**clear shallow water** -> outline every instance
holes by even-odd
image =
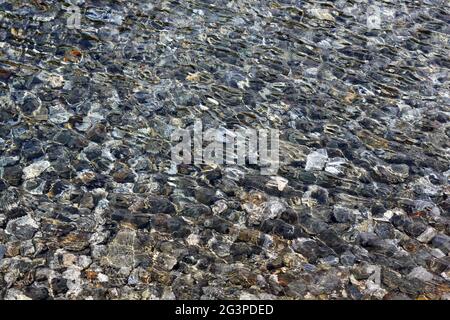
[[[136,1],[78,1],[78,10],[67,12],[68,4],[62,1],[40,1],[33,4],[5,1],[1,2],[0,59],[0,295],[6,299],[84,298],[177,299],[261,298],[334,299],[448,298],[449,207],[448,200],[448,48],[448,5],[444,2],[375,2],[375,8],[362,1],[182,1],[160,1],[148,6]],[[170,135],[176,128],[188,128],[200,118],[205,128],[229,127],[274,128],[280,130],[280,168],[276,176],[261,176],[258,166],[179,166],[177,175],[171,172]]]

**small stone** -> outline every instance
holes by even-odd
[[[101,143],[105,140],[107,132],[106,129],[105,125],[98,123],[99,124],[95,124],[92,128],[87,131],[86,136],[89,140],[99,143]]]
[[[356,260],[356,259],[355,255],[350,252],[351,251],[346,251],[341,255],[340,260],[341,263],[346,266],[353,266]]]
[[[84,171],[78,173],[78,176],[81,181],[85,184],[87,185],[96,180],[97,176],[96,173],[93,172],[88,170],[84,170]]]
[[[318,234],[317,237],[323,241],[327,246],[331,248],[338,254],[340,254],[346,251],[349,246],[348,245],[337,233],[335,230],[331,229],[326,229]]]
[[[358,237],[358,242],[364,247],[372,247],[376,246],[379,241],[381,240],[378,236],[378,235],[372,232],[361,232]]]
[[[294,240],[292,245],[294,250],[302,255],[307,258],[309,263],[316,263],[317,259],[326,257],[332,255],[333,251],[325,246],[321,245],[315,241],[311,239],[303,238],[299,238]]]
[[[373,168],[374,173],[377,179],[382,182],[395,184],[400,183],[405,181],[409,175],[409,167],[403,163],[399,165],[392,165],[388,166],[378,165]]]
[[[296,281],[290,282],[287,286],[290,294],[295,296],[302,297],[307,293],[308,289],[307,284],[304,282],[306,281],[298,280]]]
[[[319,263],[325,265],[330,266],[334,266],[338,265],[340,260],[339,259],[338,257],[330,255],[323,258],[319,259]]]
[[[116,182],[121,183],[131,183],[135,181],[136,176],[132,170],[126,167],[123,167],[113,173],[113,177]]]
[[[102,273],[99,273],[97,276],[98,281],[101,283],[107,283],[109,281],[109,277],[106,275]]]
[[[327,190],[327,189],[321,187],[316,185],[310,185],[312,186],[308,186],[308,191],[303,194],[302,198],[302,202],[307,203],[313,204],[316,203],[320,205],[323,205],[327,203],[329,198],[329,194]]]
[[[0,245],[0,263],[3,258],[5,254],[7,249],[5,245],[1,244]]]
[[[65,294],[69,289],[67,285],[67,280],[63,278],[53,278],[51,281],[51,288],[54,295]]]
[[[207,188],[203,187],[201,187],[195,190],[195,198],[200,202],[206,205],[211,205],[218,200],[218,198],[214,189]]]
[[[319,8],[313,8],[308,10],[308,13],[317,18],[321,20],[334,21],[335,21],[335,19],[333,15],[331,13],[329,9]]]
[[[301,214],[299,217],[299,223],[300,227],[304,229],[307,233],[312,234],[317,234],[321,232],[322,232],[328,228],[328,224],[321,220],[317,218],[313,217],[307,214]]]
[[[12,289],[8,289],[4,297],[4,300],[32,300],[22,292],[21,291],[14,288],[10,288]]]
[[[0,192],[1,192],[7,189],[8,187],[5,181],[1,179],[0,180]]]
[[[62,261],[63,266],[68,267],[69,267],[75,264],[77,260],[77,256],[73,254],[69,253],[65,253],[67,254],[63,254]]]
[[[355,210],[353,210],[343,207],[334,207],[332,216],[334,221],[338,222],[339,223],[352,223],[356,222],[356,219],[357,215],[355,214]]]
[[[90,243],[89,244],[90,235],[89,233],[77,230],[72,230],[68,232],[68,234],[64,236],[59,239],[58,244],[63,248],[67,250],[74,251],[81,251],[88,247]]]
[[[11,213],[8,212],[9,211],[16,210],[20,203],[19,198],[19,192],[14,189],[10,188],[6,190],[0,193],[0,210],[3,212],[7,211],[8,213],[8,218]],[[15,217],[15,213],[21,213],[22,210],[17,210],[19,211],[15,211],[12,213]]]
[[[49,121],[55,124],[60,124],[67,123],[73,115],[73,114],[67,111],[63,106],[59,105],[54,105],[56,106],[50,106],[49,109]]]
[[[12,75],[13,73],[11,71],[4,69],[0,69],[0,80],[5,81],[9,79]]]
[[[389,223],[378,222],[376,225],[374,230],[375,232],[380,238],[385,239],[391,239],[395,237],[395,228]]]
[[[133,224],[136,228],[141,229],[149,227],[151,220],[150,216],[147,214],[132,213],[127,210],[121,209],[119,209],[114,212],[111,216],[111,218],[115,221],[126,223]]]
[[[446,254],[448,254],[450,251],[450,237],[446,235],[442,234],[437,234],[432,240],[432,244],[434,247],[439,249]]]
[[[417,237],[424,233],[425,232],[427,227],[425,224],[419,221],[414,221],[410,223],[406,223],[406,224],[404,227],[405,232],[409,235],[413,237]]]
[[[421,234],[417,237],[417,240],[423,243],[427,243],[431,241],[437,234],[437,232],[434,228],[430,227],[426,227],[428,228]]]
[[[32,115],[33,112],[39,108],[40,104],[39,100],[37,98],[29,96],[30,97],[25,98],[23,104],[20,105],[20,107],[22,111],[24,114],[29,116]]]
[[[439,256],[439,258],[433,259],[430,261],[429,266],[430,270],[438,274],[440,274],[444,272],[448,272],[450,269],[450,256]]]
[[[39,176],[40,175],[51,166],[50,162],[44,160],[33,163],[29,166],[24,168],[23,171],[23,179],[28,180],[26,179],[31,179]]]
[[[213,229],[218,232],[221,233],[225,234],[229,232],[230,227],[230,223],[227,221],[219,217],[218,217],[215,216],[210,219],[205,220],[204,225],[207,228]]]
[[[210,104],[215,106],[219,106],[219,102],[216,100],[212,98],[207,98],[207,100]]]
[[[433,274],[429,272],[424,268],[420,266],[415,268],[406,276],[411,279],[415,278],[425,282],[430,282],[433,278]]]
[[[91,193],[85,193],[82,197],[79,204],[81,208],[85,208],[92,209],[95,207],[94,198]]]
[[[258,205],[258,204],[250,202],[244,204],[243,206],[244,210],[248,213],[248,220],[250,224],[254,225],[258,225],[263,221],[269,219],[274,219],[280,216],[283,211],[287,210],[285,204],[274,199],[262,203]]]
[[[214,214],[219,215],[225,212],[228,208],[226,201],[222,200],[218,200],[212,207],[212,210]]]
[[[36,158],[40,157],[44,155],[40,141],[36,139],[32,139],[32,140],[25,142],[22,147],[22,153],[24,157],[28,160],[32,160]]]
[[[43,300],[47,299],[49,295],[48,292],[47,288],[38,286],[33,284],[33,285],[26,287],[25,291],[25,295],[33,300]]]
[[[182,215],[187,217],[196,218],[200,217],[201,216],[207,216],[211,214],[212,213],[211,209],[207,206],[202,204],[188,204],[190,205],[186,205],[182,211]]]
[[[41,81],[46,82],[50,85],[50,87],[55,89],[57,88],[61,88],[64,84],[64,80],[63,76],[56,74],[51,74],[47,72],[41,72],[38,76],[38,77]]]
[[[39,226],[33,219],[28,216],[25,216],[9,221],[6,228],[6,232],[10,234],[15,236],[18,240],[27,240],[32,239],[37,230],[38,230]]]
[[[22,168],[18,165],[16,166],[5,167],[3,171],[3,175],[2,178],[11,185],[14,186],[18,186],[21,184],[22,180]]]
[[[167,198],[163,197],[154,196],[150,196],[145,199],[146,203],[146,206],[142,211],[146,213],[156,214],[159,213],[172,214],[176,212],[175,207]]]

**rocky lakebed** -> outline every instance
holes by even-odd
[[[437,0],[332,1],[290,0],[112,0],[34,1],[0,0],[0,299],[72,299],[350,299],[450,299],[450,189],[449,185],[450,83],[450,2]],[[189,129],[200,118],[205,129],[269,128],[279,130],[279,170],[272,175],[262,175],[258,164],[173,164],[171,160],[171,135],[177,128]]]

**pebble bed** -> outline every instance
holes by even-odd
[[[406,1],[201,0],[110,1],[0,0],[0,299],[450,299],[449,117],[450,113],[449,2],[436,0]],[[171,133],[178,128],[189,128],[200,118],[205,128],[272,128],[280,130],[280,168],[275,176],[261,175],[258,165],[179,165],[174,172],[171,160]],[[80,28],[68,28],[71,4],[80,9]]]

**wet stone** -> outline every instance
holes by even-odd
[[[380,238],[385,239],[391,239],[395,237],[395,229],[391,224],[387,223],[377,223],[374,230],[375,232]]]
[[[6,228],[6,232],[12,235],[16,238],[20,240],[27,240],[32,239],[34,235],[38,230],[39,226],[34,220],[27,216],[24,216],[19,218],[15,219],[9,221]]]
[[[201,187],[196,190],[195,191],[195,196],[198,201],[206,205],[211,205],[218,200],[218,198],[214,189],[206,188]]]
[[[9,1],[0,1],[0,239],[0,299],[124,299],[386,299],[448,299],[450,215],[448,149],[448,22],[446,1],[227,1],[81,1]],[[191,157],[210,146],[205,130],[218,128],[215,142],[231,142],[239,129],[278,129],[279,138],[279,166],[274,158],[263,164],[263,140],[245,156],[244,163],[174,163],[172,135],[182,128],[190,132]],[[199,120],[202,124],[202,149],[192,134]],[[248,151],[251,140],[234,151]],[[235,159],[239,156],[225,149],[223,155]]]
[[[128,223],[135,226],[135,227],[140,229],[149,227],[151,221],[150,217],[146,214],[132,213],[127,210],[122,209],[118,209],[120,210],[116,210],[111,216],[111,219],[118,222]]]
[[[356,258],[355,255],[350,252],[344,252],[340,257],[340,262],[345,266],[352,266],[356,262]]]
[[[34,97],[27,97],[26,99],[25,97],[23,104],[21,104],[20,108],[23,113],[27,115],[30,115],[39,107],[40,103],[38,99]]]
[[[334,221],[341,223],[353,223],[356,221],[357,215],[354,211],[347,208],[339,207],[335,207],[332,216]]]
[[[5,254],[7,249],[6,250],[6,246],[2,245],[0,245],[0,261],[2,260]]]
[[[427,228],[425,224],[421,222],[411,222],[413,223],[408,223],[405,227],[405,232],[409,235],[413,237],[417,237],[421,235],[422,233],[426,231],[426,227]]]
[[[434,247],[439,249],[446,254],[448,254],[450,251],[450,238],[448,235],[442,234],[437,234],[432,240],[432,244]]]
[[[119,169],[113,173],[113,178],[116,182],[121,183],[134,182],[135,178],[135,175],[131,169],[124,167]]]
[[[428,282],[432,280],[433,279],[433,275],[424,268],[419,266],[419,267],[414,268],[408,275],[408,278],[415,278],[425,282]]]
[[[197,218],[197,217],[210,215],[212,213],[211,209],[207,206],[200,204],[190,204],[186,206],[183,208],[182,213],[183,216]]]
[[[335,252],[339,254],[343,252],[348,248],[348,244],[341,238],[340,238],[336,232],[336,231],[330,229],[326,229],[318,234],[317,237],[323,241],[328,247],[332,248]]]
[[[3,169],[3,173],[2,178],[8,183],[13,186],[18,186],[21,184],[22,180],[22,167],[17,165],[18,166],[4,167]]]
[[[317,261],[317,259],[326,257],[332,255],[333,253],[332,249],[318,243],[316,241],[303,238],[303,239],[299,238],[294,241],[293,247],[295,251],[301,254],[308,259],[309,263],[313,263]]]
[[[27,213],[24,208],[16,207],[14,207],[6,213],[6,217],[10,220],[11,220],[26,216],[27,214]]]
[[[147,202],[145,209],[143,209],[143,212],[148,213],[154,214],[159,213],[164,213],[168,214],[175,213],[175,208],[174,206],[167,198],[151,196],[146,199],[146,204]]]
[[[25,180],[35,178],[39,176],[40,175],[51,166],[51,163],[45,160],[41,160],[33,163],[23,169],[23,179]]]
[[[32,286],[28,286],[30,287],[27,287],[24,293],[25,293],[25,295],[33,300],[46,300],[49,296],[48,289],[44,287]],[[57,292],[59,290],[57,289],[53,292]]]
[[[98,143],[102,143],[105,140],[107,132],[106,129],[105,125],[101,124],[97,124],[87,131],[86,135],[87,139]]]
[[[53,278],[51,281],[51,285],[50,285],[53,295],[57,295],[64,294],[68,291],[67,280],[63,278]]]
[[[44,155],[44,153],[42,149],[42,146],[39,140],[33,139],[34,140],[26,141],[22,146],[22,153],[24,157],[28,160],[32,160],[36,158],[38,158]]]

